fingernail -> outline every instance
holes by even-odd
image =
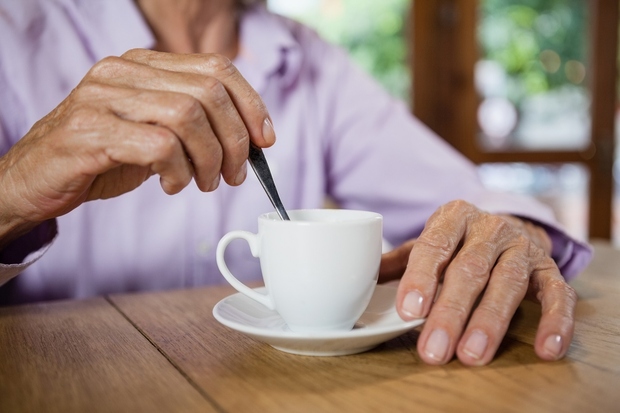
[[[405,297],[403,301],[402,310],[404,313],[412,318],[421,318],[423,315],[423,298],[421,294],[417,291],[410,291]]]
[[[464,353],[477,360],[480,360],[484,354],[488,345],[488,339],[487,335],[483,332],[478,330],[474,330],[468,339],[463,349]]]
[[[235,179],[235,183],[236,185],[240,185],[245,180],[247,173],[247,168],[246,163],[243,163],[240,170]]]
[[[266,143],[271,144],[275,143],[276,138],[274,128],[272,123],[270,119],[266,118],[263,124],[262,130],[264,141],[265,139]]]
[[[439,361],[443,361],[445,358],[448,350],[449,342],[449,338],[447,333],[442,329],[435,329],[431,334],[427,340],[425,352],[427,356],[435,360]]]
[[[219,173],[213,181],[209,189],[209,191],[214,191],[219,185],[220,179],[220,175]]]
[[[562,348],[562,340],[561,336],[557,335],[551,335],[547,337],[544,343],[544,349],[547,354],[551,356],[555,359],[559,359]]]

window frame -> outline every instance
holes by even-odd
[[[590,173],[589,194],[589,217],[588,228],[589,238],[611,239],[612,231],[613,190],[614,186],[613,169],[615,142],[615,120],[619,13],[619,0],[588,0],[590,11],[590,68],[589,85],[591,93],[591,118],[590,145],[582,150],[514,151],[484,151],[477,143],[478,128],[476,118],[478,98],[474,83],[474,68],[479,55],[476,33],[479,1],[467,0],[414,0],[409,14],[410,34],[412,81],[412,99],[413,113],[438,134],[475,163],[515,162],[556,164],[561,163],[576,163],[585,166]]]

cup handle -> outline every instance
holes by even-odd
[[[245,231],[233,231],[224,235],[217,245],[216,256],[216,260],[219,270],[225,278],[236,290],[272,310],[275,310],[275,305],[270,296],[256,292],[238,280],[230,271],[224,259],[224,253],[229,243],[235,239],[243,239],[249,244],[251,252],[254,257],[258,257],[259,246],[258,245],[258,235]]]

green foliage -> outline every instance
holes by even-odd
[[[518,105],[526,96],[580,83],[566,74],[570,71],[566,64],[570,62],[587,65],[587,20],[588,2],[581,0],[480,0],[480,19],[478,29],[479,42],[481,46],[481,58],[496,61],[502,66],[509,78],[507,97]],[[407,100],[410,90],[410,75],[407,63],[407,45],[405,39],[405,25],[412,0],[316,0],[317,6],[302,14],[293,17],[313,27],[327,40],[345,47],[359,64],[376,78],[394,95]]]
[[[503,67],[510,79],[508,97],[517,104],[526,95],[544,92],[570,84],[580,84],[583,80],[580,71],[586,67],[587,40],[588,3],[581,0],[482,0],[480,8],[479,40],[483,59],[495,60]]]
[[[407,48],[404,35],[406,19],[410,0],[324,0],[319,7],[306,14],[294,17],[314,28],[328,41],[341,45],[349,51],[354,60],[383,84],[393,95],[407,100],[409,95],[410,77],[406,62],[407,54]]]

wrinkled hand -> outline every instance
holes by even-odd
[[[35,125],[0,161],[0,185],[3,195],[0,200],[0,236],[33,227],[37,223],[66,213],[88,200],[114,197],[135,189],[153,174],[159,174],[161,187],[168,194],[177,193],[194,179],[200,191],[212,191],[218,186],[221,175],[228,184],[237,185],[245,180],[249,141],[260,147],[270,146],[276,140],[269,115],[261,99],[226,57],[218,55],[179,55],[136,49],[117,57],[106,58],[96,64],[67,98],[49,114]]]
[[[574,327],[574,310],[577,300],[576,293],[565,281],[550,254],[552,243],[543,229],[514,217],[494,215],[486,213],[463,201],[454,201],[439,208],[428,221],[420,237],[384,255],[381,267],[380,281],[385,281],[402,274],[397,295],[397,310],[404,320],[428,317],[417,343],[419,356],[428,364],[445,364],[455,355],[465,365],[485,365],[492,360],[521,301],[527,296],[540,303],[542,312],[534,345],[537,355],[544,360],[555,360],[564,356],[572,339]],[[436,298],[441,280],[444,284]]]

